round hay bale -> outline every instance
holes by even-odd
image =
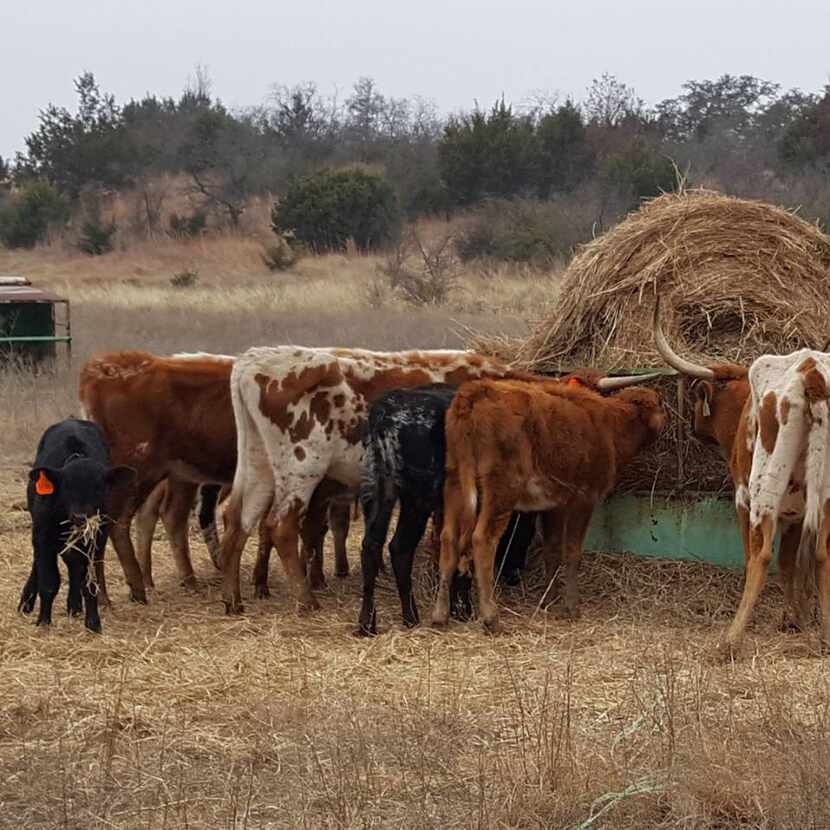
[[[676,351],[704,364],[723,361],[747,364],[764,352],[784,353],[803,347],[822,348],[830,335],[830,237],[789,211],[765,203],[729,197],[707,190],[690,190],[662,196],[648,202],[602,236],[581,247],[565,272],[554,311],[525,341],[478,336],[470,345],[519,367],[552,374],[585,365],[608,371],[664,366],[653,343],[652,322],[655,293],[659,288],[663,328]],[[686,379],[668,376],[657,384],[669,411],[667,426],[658,441],[624,469],[616,491],[653,493],[671,497],[699,493],[723,495],[732,489],[720,451],[694,440],[688,426],[694,405]]]
[[[787,210],[765,203],[730,197],[711,191],[691,190],[662,196],[648,202],[602,236],[581,247],[565,272],[554,313],[544,320],[512,357],[520,366],[543,371],[580,365],[609,369],[662,365],[653,345],[651,322],[655,291],[659,289],[664,330],[677,351],[703,361],[723,360],[746,363],[765,352],[786,352],[805,347],[821,348],[830,333],[830,236]]]

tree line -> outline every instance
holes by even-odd
[[[779,84],[745,75],[684,83],[679,95],[649,108],[630,87],[608,73],[593,81],[581,100],[544,98],[518,106],[499,98],[493,103],[443,118],[431,100],[385,96],[371,78],[360,78],[344,98],[322,94],[314,83],[274,87],[264,105],[232,111],[213,95],[207,74],[199,70],[178,98],[150,95],[121,104],[101,89],[92,72],[76,78],[77,107],[73,110],[48,104],[14,162],[0,160],[0,180],[6,184],[0,207],[0,240],[28,245],[42,236],[42,228],[30,228],[35,215],[48,224],[99,193],[130,189],[141,195],[146,233],[200,231],[207,212],[236,228],[251,195],[287,193],[303,177],[351,166],[383,178],[395,195],[397,209],[406,217],[450,213],[496,199],[590,203],[593,224],[607,224],[642,199],[676,187],[678,175],[740,195],[806,202],[813,218],[830,219],[830,84],[818,93],[782,89]],[[165,192],[156,185],[164,174],[182,175],[200,207],[194,216],[170,218],[171,228],[162,227]]]

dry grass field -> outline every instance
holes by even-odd
[[[588,555],[581,574],[582,618],[574,623],[539,609],[539,578],[501,594],[505,634],[487,638],[476,624],[452,623],[445,632],[402,629],[392,579],[380,577],[379,636],[369,641],[350,636],[358,614],[360,522],[354,524],[349,544],[353,575],[343,582],[331,576],[318,613],[298,618],[278,563],[272,567],[270,600],[247,599],[244,617],[224,617],[215,573],[200,539],[192,537],[200,590],[188,593],[177,585],[163,532],[156,539],[156,588],[147,607],[130,605],[117,561],[107,553],[114,607],[102,614],[104,633],[98,638],[59,613],[50,631],[14,613],[31,554],[28,515],[14,506],[24,498],[24,477],[42,428],[77,410],[73,392],[79,363],[94,350],[122,348],[235,352],[250,345],[285,342],[393,347],[458,345],[461,326],[518,333],[557,296],[555,276],[465,273],[449,307],[415,310],[394,299],[372,308],[365,292],[378,264],[369,257],[332,257],[305,261],[288,276],[265,272],[253,242],[223,239],[210,244],[159,245],[97,259],[70,257],[58,250],[0,256],[0,273],[21,273],[72,298],[76,365],[58,378],[0,374],[0,718],[0,826],[12,828],[599,828],[817,828],[830,826],[826,773],[830,759],[830,663],[816,654],[817,633],[779,634],[780,590],[768,588],[739,662],[724,664],[713,659],[718,635],[738,604],[740,575],[697,564],[647,561],[625,556]],[[191,289],[173,289],[168,277],[186,267],[199,271],[200,282]],[[419,574],[421,610],[429,606],[428,580]]]

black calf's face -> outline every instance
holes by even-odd
[[[125,467],[108,468],[97,462],[87,459],[77,459],[60,468],[38,467],[33,468],[30,475],[35,494],[40,497],[40,504],[48,509],[50,513],[64,517],[76,524],[100,512],[105,512],[108,495],[113,487],[129,482],[134,475],[134,471]]]

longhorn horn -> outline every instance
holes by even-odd
[[[663,332],[659,317],[660,297],[657,293],[655,301],[653,320],[653,334],[657,350],[667,364],[682,374],[710,381],[715,379],[714,371],[704,366],[696,364],[686,360],[675,353],[669,345]]]
[[[632,375],[600,378],[597,382],[597,386],[598,390],[604,392],[622,389],[629,386],[641,384],[664,376],[663,372],[655,372],[636,375]]]

